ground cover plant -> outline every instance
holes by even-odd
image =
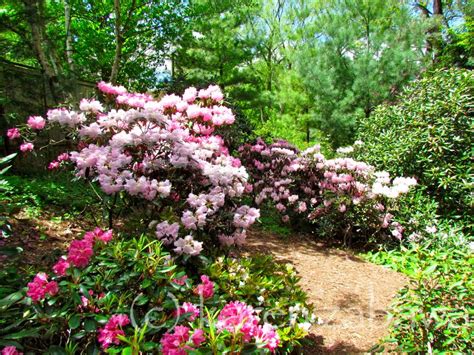
[[[370,261],[386,265],[411,277],[411,283],[400,291],[399,296],[394,303],[391,311],[392,323],[391,334],[386,340],[386,344],[396,344],[398,350],[404,352],[422,352],[426,351],[437,352],[447,350],[464,353],[473,351],[474,332],[472,320],[474,305],[474,288],[472,267],[474,263],[473,251],[474,247],[474,241],[462,233],[462,227],[453,227],[448,224],[441,224],[440,230],[432,229],[423,233],[428,234],[429,238],[420,239],[399,250],[384,250],[366,255]]]
[[[0,336],[0,344],[14,346],[24,351],[71,353],[80,349],[95,352],[101,348],[112,353],[146,351],[161,351],[166,354],[194,349],[215,354],[230,351],[252,350],[258,348],[273,351],[277,348],[291,349],[304,337],[313,317],[310,306],[306,305],[306,296],[297,285],[298,278],[292,268],[274,264],[269,258],[248,258],[240,260],[222,257],[214,261],[203,259],[196,271],[195,265],[179,265],[154,237],[123,238],[97,228],[71,242],[66,256],[60,258],[50,270],[44,270],[32,276],[32,280],[18,291],[8,294],[11,289],[2,288],[2,330]],[[299,304],[300,312],[290,311],[290,307]],[[254,289],[260,290],[260,295],[255,294]]]

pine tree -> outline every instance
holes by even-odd
[[[338,146],[351,143],[354,136],[357,119],[362,119],[369,116],[375,106],[384,101],[393,98],[395,92],[418,72],[423,59],[423,23],[414,16],[408,3],[397,0],[328,0],[313,2],[301,11],[310,19],[310,26],[304,34],[297,55],[297,67],[304,82],[311,94],[314,105],[312,109],[317,127],[330,136],[334,146]]]

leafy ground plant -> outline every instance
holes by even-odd
[[[26,287],[5,296],[0,302],[2,317],[0,325],[0,345],[13,346],[25,352],[72,353],[80,348],[94,353],[102,349],[110,353],[146,351],[168,354],[242,352],[272,352],[278,349],[284,351],[294,348],[305,335],[314,316],[303,291],[297,286],[298,278],[292,268],[275,264],[268,257],[235,259],[222,257],[213,262],[201,257],[201,265],[179,266],[156,239],[143,236],[136,238],[122,238],[113,236],[111,231],[97,229],[72,242],[66,256],[60,258],[50,272],[37,272]],[[11,281],[5,280],[4,296],[10,288]]]
[[[369,259],[378,263],[387,265],[410,276],[412,280],[409,285],[401,291],[393,306],[391,313],[393,320],[390,337],[386,342],[396,344],[398,350],[410,353],[427,353],[452,352],[469,353],[473,351],[474,337],[474,324],[472,320],[474,315],[474,277],[473,273],[474,259],[474,242],[463,236],[459,229],[445,228],[440,231],[432,233],[431,238],[424,238],[422,243],[413,243],[399,250],[369,254]]]

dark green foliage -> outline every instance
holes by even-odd
[[[436,71],[411,84],[400,96],[397,104],[379,106],[371,116],[361,121],[359,129],[359,137],[365,144],[357,158],[368,162],[380,169],[384,169],[396,175],[413,176],[417,178],[420,185],[426,188],[426,193],[438,202],[440,213],[445,216],[456,217],[464,216],[469,218],[470,210],[473,206],[472,185],[472,165],[473,137],[474,73],[465,70],[452,69]]]
[[[418,233],[426,230],[426,227],[436,225],[438,217],[437,213],[438,205],[433,199],[428,196],[421,186],[416,187],[405,195],[401,196],[395,215],[395,220],[401,223],[401,225],[405,228],[404,235],[409,238],[403,239],[406,243],[411,241],[409,237],[412,233]]]
[[[391,313],[393,320],[391,328],[391,334],[387,341],[391,343],[395,342],[398,350],[404,353],[471,353],[474,349],[474,324],[472,320],[474,308],[474,279],[473,268],[474,264],[473,245],[459,230],[451,227],[441,226],[442,231],[419,244],[415,243],[406,248],[387,252],[383,251],[368,256],[371,261],[389,266],[408,275],[411,279],[410,285],[403,289],[396,300]]]

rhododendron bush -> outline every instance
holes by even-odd
[[[287,222],[292,218],[311,222],[322,228],[318,231],[336,236],[341,235],[347,243],[353,235],[371,236],[375,234],[387,234],[399,240],[402,239],[404,227],[394,220],[394,214],[397,208],[397,199],[417,183],[414,178],[397,177],[392,180],[387,172],[379,172],[366,163],[342,156],[332,159],[326,159],[317,145],[301,152],[285,141],[279,141],[272,144],[267,144],[259,138],[255,144],[245,144],[239,148],[242,161],[253,180],[253,191],[257,205],[269,200],[281,214],[283,222]],[[341,155],[351,152],[352,148],[347,147],[337,152]]]
[[[239,200],[250,188],[247,172],[238,159],[231,156],[223,140],[216,132],[220,127],[233,124],[235,119],[231,110],[223,104],[223,95],[218,86],[210,86],[206,89],[198,90],[192,87],[187,89],[182,96],[167,95],[158,100],[147,94],[129,93],[125,88],[101,82],[98,86],[103,98],[103,103],[93,99],[82,99],[77,111],[61,108],[49,110],[46,119],[35,115],[29,118],[25,127],[8,129],[8,137],[13,140],[23,139],[19,149],[25,154],[36,149],[34,139],[37,132],[59,125],[72,140],[73,149],[60,155],[48,165],[53,170],[66,166],[72,166],[77,177],[97,183],[105,194],[126,198],[136,205],[140,205],[159,239],[178,254],[198,255],[206,245],[213,246],[220,243],[226,246],[243,244],[246,236],[246,230],[259,216],[259,210],[240,204]]]
[[[175,259],[162,249],[161,243],[154,237],[123,238],[108,231],[97,228],[71,242],[67,251],[50,270],[44,270],[34,275],[24,288],[0,301],[1,319],[0,344],[18,347],[17,351],[34,352],[56,351],[74,353],[80,351],[95,353],[99,351],[132,353],[147,352],[169,354],[184,354],[191,352],[219,354],[227,352],[273,352],[278,349],[289,350],[305,335],[310,324],[314,319],[304,293],[297,284],[298,278],[292,268],[274,263],[268,257],[236,259],[222,257],[198,268],[192,266],[189,270],[175,263]]]

